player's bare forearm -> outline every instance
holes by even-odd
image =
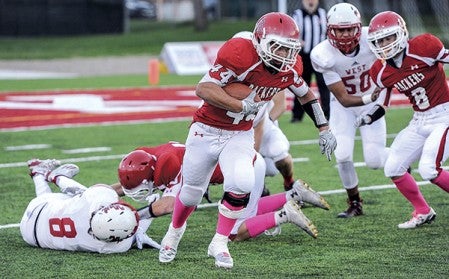
[[[216,84],[212,82],[202,82],[197,85],[196,90],[196,95],[203,100],[208,103],[212,105],[229,111],[236,112],[241,112],[243,108],[241,101],[227,94],[221,87]]]

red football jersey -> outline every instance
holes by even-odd
[[[232,38],[226,42],[219,50],[214,65],[203,78],[202,81],[213,82],[222,87],[229,83],[238,81],[247,85],[256,91],[262,101],[271,100],[274,95],[284,89],[289,88],[294,94],[301,95],[305,94],[308,90],[308,86],[301,77],[303,71],[301,58],[298,56],[297,61],[292,70],[286,72],[270,73],[264,65],[257,53],[251,40],[240,38]],[[248,130],[252,128],[254,115],[246,116],[240,113],[235,113],[216,107],[205,102],[195,113],[193,119],[194,122],[200,122],[215,127],[227,130]]]
[[[169,188],[181,182],[181,173],[183,157],[185,152],[185,145],[177,142],[170,142],[159,146],[149,147],[144,146],[136,148],[136,150],[142,150],[156,157],[156,161],[153,177],[154,186],[162,191],[165,187]],[[223,183],[223,176],[218,165],[210,182],[212,184],[219,184]]]
[[[373,65],[370,71],[371,77],[379,87],[386,88],[395,88],[402,94],[407,96],[415,111],[425,111],[438,105],[444,103],[449,102],[449,88],[446,79],[445,73],[441,62],[448,62],[448,51],[444,49],[442,42],[436,37],[430,34],[423,34],[409,40],[401,67],[398,69],[389,61],[377,60]],[[391,90],[390,90],[386,99],[386,106],[390,98]]]

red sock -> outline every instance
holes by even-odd
[[[219,209],[217,224],[216,232],[219,234],[226,236],[229,236],[235,224],[237,219],[235,218],[230,218],[226,216],[223,215]],[[222,200],[222,204],[218,206],[223,206],[232,211],[238,211],[242,210],[245,206],[236,206],[232,205],[228,202],[226,200]],[[242,196],[246,196],[247,195],[242,195],[231,193],[228,194],[232,196],[239,198]]]
[[[274,212],[270,212],[265,214],[255,216],[246,220],[245,221],[246,226],[249,234],[250,234],[251,238],[253,238],[259,235],[264,232],[264,231],[272,228],[276,226]]]
[[[284,191],[281,193],[275,194],[268,196],[263,197],[259,200],[258,204],[258,208],[257,215],[258,215],[270,212],[277,210],[284,205],[287,201],[286,195]]]
[[[438,176],[435,179],[431,180],[432,183],[438,186],[445,191],[449,193],[449,172],[447,171],[442,170]]]
[[[411,203],[415,210],[415,214],[426,214],[429,212],[430,208],[420,191],[419,187],[416,182],[412,175],[406,172],[403,176],[393,181],[397,188],[406,199]]]
[[[186,206],[181,202],[179,198],[179,194],[176,196],[175,203],[172,218],[172,223],[174,228],[178,228],[182,227],[188,218],[194,210],[195,210],[196,206]]]

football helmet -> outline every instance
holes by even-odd
[[[142,201],[153,192],[153,175],[156,161],[156,157],[142,150],[134,150],[125,156],[121,161],[118,168],[118,174],[120,183],[125,194],[137,201]]]
[[[289,16],[285,14],[277,12],[272,12],[264,15],[257,21],[253,34],[253,44],[259,56],[266,66],[270,67],[280,72],[286,72],[292,69],[296,62],[298,54],[301,49],[300,36],[299,28],[293,19]]]
[[[345,54],[350,53],[358,46],[360,39],[362,27],[361,18],[359,11],[356,7],[348,3],[340,3],[335,5],[330,8],[327,14],[327,33],[328,39],[331,45],[338,49]],[[352,29],[353,33],[348,36],[341,37],[337,36],[336,31],[338,29]]]
[[[90,221],[90,232],[96,239],[107,242],[119,242],[134,235],[138,227],[139,217],[135,208],[124,202],[117,202],[104,207],[99,208],[97,211],[93,212]]]
[[[378,59],[387,59],[395,57],[399,53],[406,47],[409,37],[405,22],[401,16],[394,12],[390,11],[386,11],[378,14],[373,17],[369,24],[368,37],[369,46]],[[395,35],[395,40],[391,43],[387,45],[384,45],[379,41],[391,35]]]

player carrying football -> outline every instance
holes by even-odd
[[[224,178],[224,194],[220,204],[216,232],[208,248],[208,255],[214,257],[216,267],[233,268],[233,260],[228,249],[228,239],[235,222],[244,214],[255,179],[253,163],[255,158],[253,120],[259,109],[277,93],[288,88],[296,95],[319,130],[321,152],[330,159],[336,145],[335,139],[329,129],[328,124],[320,105],[314,94],[301,78],[302,64],[297,55],[301,46],[299,40],[299,29],[292,18],[283,13],[269,13],[262,16],[256,24],[253,39],[233,38],[224,43],[218,52],[216,60],[213,66],[197,85],[196,93],[205,103],[195,112],[186,142],[186,150],[183,160],[182,176],[184,180],[180,193],[176,199],[171,223],[166,234],[161,243],[159,258],[160,262],[170,262],[174,260],[178,246],[186,227],[186,221],[202,198],[215,167],[219,162]],[[233,82],[238,82],[248,85],[253,91],[246,99],[240,100],[227,94],[221,87]],[[255,94],[260,98],[260,102],[254,101]]]

